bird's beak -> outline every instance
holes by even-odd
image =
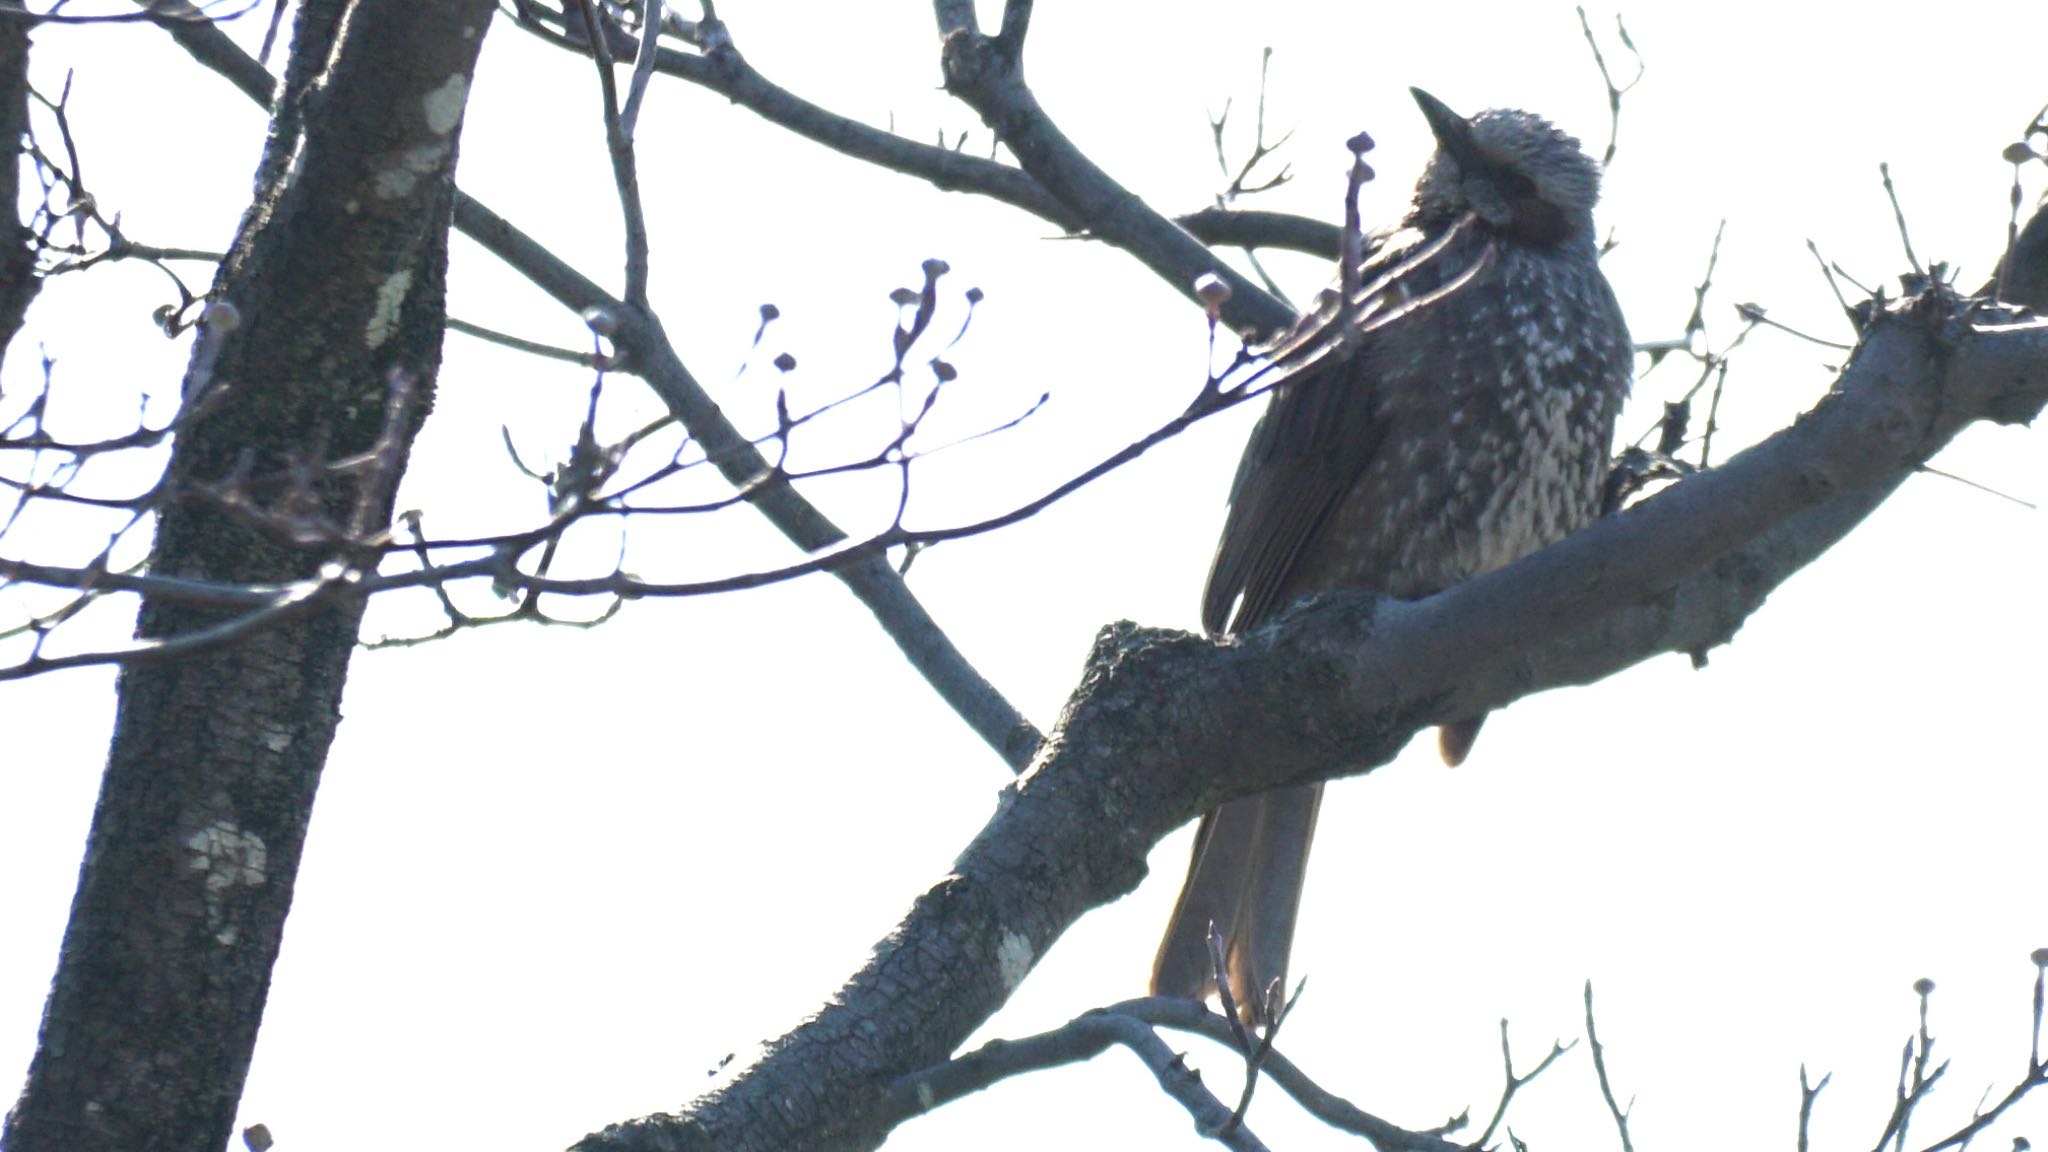
[[[1411,87],[1410,91],[1420,108],[1441,148],[1457,161],[1461,170],[1468,175],[1475,175],[1487,167],[1480,158],[1472,141],[1468,121],[1432,95],[1418,88]]]

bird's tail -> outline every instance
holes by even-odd
[[[1152,994],[1204,999],[1217,987],[1208,945],[1209,926],[1213,923],[1223,939],[1226,971],[1242,1017],[1249,1023],[1265,1023],[1261,1009],[1269,989],[1277,986],[1284,996],[1287,966],[1322,788],[1321,784],[1283,788],[1230,802],[1204,816],[1199,828],[1189,872],[1156,957],[1151,984]]]

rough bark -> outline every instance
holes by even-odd
[[[20,175],[19,150],[28,126],[28,99],[29,23],[0,17],[0,140],[5,143],[6,158],[0,169],[0,245],[0,354],[4,352],[21,327],[28,307],[40,287],[30,230],[19,218]]]
[[[332,738],[361,606],[323,605],[235,645],[125,669],[110,756],[29,1080],[0,1141],[13,1152],[53,1149],[219,1149],[227,1143],[263,1009],[322,764]],[[197,358],[186,388],[218,392],[203,418],[178,439],[151,563],[154,572],[238,581],[294,580],[348,556],[294,542],[203,493],[227,483],[257,505],[274,507],[292,488],[278,479],[294,466],[340,460],[373,446],[385,432],[390,380],[402,372],[423,401],[437,370],[444,315],[443,283],[456,146],[471,70],[493,7],[488,0],[422,6],[399,0],[306,3],[252,207],[215,285],[214,300],[231,303],[238,323],[220,326],[216,361]],[[144,600],[137,631],[144,637],[177,636],[217,621],[206,609]],[[333,514],[359,507],[358,478],[322,472],[313,482],[314,501]],[[391,485],[380,482],[364,507],[378,525],[390,515]],[[408,444],[424,405],[417,403],[399,438]]]

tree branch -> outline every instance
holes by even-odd
[[[836,114],[783,88],[753,68],[728,37],[701,55],[662,47],[654,69],[715,92],[775,124],[842,155],[924,181],[941,190],[980,195],[1028,212],[1072,234],[1089,230],[1090,222],[1043,186],[1031,173],[1004,163],[921,142]],[[1287,213],[1212,207],[1174,219],[1204,245],[1251,248],[1283,248],[1335,260],[1340,248],[1338,227],[1326,221]]]
[[[1084,1013],[1057,1029],[1014,1040],[995,1040],[975,1051],[902,1078],[891,1085],[884,1108],[891,1126],[1014,1076],[1090,1059],[1114,1045],[1124,1046],[1139,1058],[1169,1096],[1188,1110],[1198,1129],[1234,1149],[1257,1149],[1265,1147],[1242,1123],[1232,1124],[1233,1112],[1204,1085],[1201,1078],[1159,1036],[1153,1026],[1162,1024],[1215,1034],[1198,1019],[1205,1016],[1224,1032],[1224,1043],[1230,1043],[1226,1021],[1191,1001],[1154,999],[1131,1001]],[[1286,1065],[1295,1086],[1321,1092],[1291,1065]],[[1455,1147],[1440,1141],[1427,1152],[1455,1152]],[[1397,1134],[1403,1130],[1382,1123],[1385,1128]]]
[[[798,547],[812,553],[848,539],[846,533],[784,481],[762,482],[776,471],[726,416],[680,360],[656,317],[628,308],[481,203],[458,192],[455,226],[574,311],[604,310],[616,321],[611,338],[622,353],[623,367],[643,377],[728,480]],[[874,555],[831,570],[872,613],[927,683],[1015,769],[1027,764],[1042,735],[972,666],[934,621],[883,556]]]
[[[702,55],[664,47],[656,58],[656,70],[716,92],[776,125],[843,155],[925,181],[942,190],[974,193],[1016,207],[1051,222],[1067,232],[1080,231],[1085,222],[1029,174],[1013,166],[952,149],[919,142],[836,114],[773,83],[750,65],[728,39]]]
[[[1144,876],[1146,853],[1172,828],[1226,800],[1280,786],[1364,772],[1391,759],[1420,727],[1500,707],[1537,690],[1591,682],[1666,651],[1700,655],[1727,639],[1778,585],[1845,535],[1962,427],[1978,419],[2030,419],[2048,399],[2048,323],[1930,293],[1880,312],[1838,385],[1797,424],[1731,459],[1521,562],[1413,603],[1336,593],[1230,642],[1119,623],[1102,632],[1079,685],[1030,772],[1007,791],[996,815],[833,1000],[726,1085],[682,1111],[613,1126],[584,1140],[586,1151],[668,1148],[873,1148],[886,1134],[887,1084],[945,1057],[1004,1001],[1067,926],[1088,910],[1131,891]]]
[[[1335,261],[1342,251],[1342,230],[1338,225],[1314,218],[1273,211],[1212,207],[1175,218],[1175,222],[1203,244],[1250,249],[1284,249]]]
[[[990,38],[966,25],[944,32],[941,61],[947,90],[972,107],[1038,183],[1079,216],[1090,234],[1126,251],[1191,300],[1197,279],[1208,274],[1226,282],[1231,292],[1220,313],[1234,329],[1273,332],[1284,328],[1296,319],[1293,310],[1229,266],[1187,232],[1146,205],[1085,156],[1054,124],[1022,79],[1022,23],[1005,12],[1004,35]],[[941,5],[942,29],[950,17]]]

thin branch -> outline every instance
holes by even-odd
[[[1796,1152],[1809,1152],[1809,1144],[1812,1109],[1818,1095],[1831,1081],[1831,1073],[1823,1075],[1819,1082],[1809,1084],[1806,1067],[1802,1063],[1799,1073],[1801,1099],[1799,1109]]]
[[[64,669],[102,665],[131,666],[145,662],[176,658],[226,645],[290,618],[327,599],[336,584],[331,580],[317,580],[298,585],[265,607],[198,630],[159,640],[139,641],[122,648],[45,658],[38,650],[14,665],[0,666],[0,681],[22,679]]]
[[[1517,1075],[1514,1068],[1509,1036],[1509,1022],[1504,1017],[1500,1022],[1501,1053],[1504,1073],[1504,1086],[1491,1117],[1483,1130],[1471,1143],[1476,1147],[1484,1147],[1502,1122],[1515,1095],[1549,1068],[1559,1059],[1576,1046],[1577,1040],[1567,1043],[1554,1040],[1551,1050],[1526,1074]]]
[[[1333,262],[1341,255],[1341,227],[1324,220],[1287,213],[1217,206],[1175,218],[1174,222],[1206,245],[1258,249],[1281,249],[1324,258]]]
[[[2021,132],[2019,139],[2007,146],[2002,155],[2013,167],[2013,177],[2009,193],[2009,215],[2007,243],[1994,277],[1996,299],[2008,299],[2008,270],[2013,263],[2020,238],[2019,213],[2023,198],[2021,170],[2026,163],[2043,160],[2043,155],[2035,150],[2032,140],[2035,135],[2048,136],[2048,105],[2044,105]]]
[[[1806,242],[1806,247],[1815,260],[1826,282],[1844,314],[1853,317],[1856,313],[1854,307],[1850,304],[1842,290],[1835,270],[1820,252],[1816,243],[1810,237]]]
[[[1140,1028],[1163,1027],[1196,1034],[1241,1053],[1230,1019],[1192,1001],[1168,996],[1128,1000],[1085,1013],[1059,1028],[1029,1037],[991,1041],[982,1047],[898,1079],[890,1085],[884,1111],[889,1127],[1011,1077],[1088,1059]],[[1367,1138],[1379,1149],[1403,1152],[1462,1152],[1461,1146],[1432,1133],[1410,1131],[1365,1112],[1323,1088],[1277,1050],[1268,1051],[1260,1070],[1313,1116],[1338,1130]]]
[[[602,357],[596,353],[565,348],[529,340],[453,317],[446,322],[449,330],[536,356],[578,365],[587,368],[601,367]]]
[[[1068,232],[1078,231],[1082,222],[1033,179],[1015,167],[946,147],[923,143],[841,116],[790,92],[753,69],[736,46],[728,28],[720,24],[721,34],[696,54],[665,46],[657,50],[655,70],[707,89],[781,127],[845,156],[925,181],[939,189],[981,195],[1048,220]],[[521,26],[533,34],[581,53],[585,46],[534,20],[521,20]]]
[[[1234,1149],[1253,1150],[1266,1147],[1242,1124],[1233,1123],[1231,1112],[1140,1015],[1115,1006],[1086,1013],[1053,1030],[1012,1040],[995,1040],[976,1050],[897,1079],[888,1088],[878,1117],[888,1128],[1014,1076],[1091,1059],[1112,1045],[1121,1045],[1139,1057],[1167,1095],[1188,1111],[1198,1131]]]
[[[627,308],[646,310],[649,269],[649,240],[639,184],[633,138],[623,118],[606,35],[595,35],[589,38],[591,57],[597,69],[603,102],[603,119],[616,190],[623,219],[626,251],[623,302]],[[606,27],[598,0],[578,0],[582,5],[586,27],[596,29]],[[648,35],[658,34],[658,25]]]
[[[1015,771],[1027,766],[1042,737],[1035,726],[974,668],[917,600],[884,556],[878,555],[833,570],[871,612],[926,681]],[[634,345],[637,367],[721,469],[741,484],[766,471],[765,464],[684,366],[652,319],[636,318],[621,329],[621,346]],[[458,189],[455,224],[574,312],[619,304],[574,269]],[[207,24],[160,20],[182,47],[266,106],[275,82],[223,32]],[[781,532],[807,551],[828,547],[846,535],[786,484],[761,490],[756,503]]]
[[[1896,225],[1906,259],[1915,272],[1924,274],[1925,270],[1918,260],[1911,243],[1905,219],[1887,163],[1880,163],[1880,170],[1883,187],[1894,213]]]
[[[1616,1125],[1624,1152],[1634,1152],[1628,1125],[1628,1115],[1632,1108],[1625,1110],[1619,1105],[1611,1087],[1603,1046],[1598,1039],[1595,1024],[1593,986],[1589,979],[1584,986],[1585,1022],[1586,1036],[1602,1097]]]
[[[1919,1005],[1919,1027],[1917,1033],[1909,1036],[1902,1049],[1894,1107],[1872,1152],[1883,1152],[1888,1142],[1899,1152],[1904,1152],[1907,1132],[1913,1113],[1931,1092],[1946,1071],[1946,1062],[1929,1073],[1928,1068],[1933,1041],[1928,1026],[1929,1003],[1934,986],[1933,981],[1923,978],[1915,982],[1914,989]]]
[[[1255,183],[1251,182],[1254,171],[1267,159],[1276,154],[1293,136],[1291,129],[1270,144],[1266,139],[1266,109],[1272,48],[1262,48],[1253,144],[1247,158],[1234,168],[1228,159],[1225,136],[1232,104],[1226,100],[1223,112],[1209,119],[1218,168],[1228,184],[1217,196],[1217,205],[1225,208],[1239,198],[1269,191],[1290,182],[1293,176],[1291,166],[1284,163],[1277,173]]]
[[[137,13],[72,15],[58,11],[64,4],[61,0],[46,11],[32,11],[22,0],[0,0],[0,20],[16,21],[28,24],[64,24],[85,25],[134,23],[145,21],[164,23],[172,20],[212,22],[231,21],[255,9],[262,0],[224,0],[195,8],[181,0],[137,0],[146,11]]]
[[[1943,1152],[1951,1148],[1961,1149],[1999,1119],[2011,1108],[2034,1091],[2048,1085],[2048,1061],[2043,1060],[2041,1050],[2043,1019],[2044,979],[2048,979],[2048,949],[2037,949],[2030,955],[2036,971],[2032,992],[2032,1023],[2029,1053],[2025,1072],[2003,1098],[1986,1110],[1980,1102],[1970,1121],[1943,1139],[1926,1147],[1922,1152]],[[1924,1016],[1926,994],[1922,992],[1923,1018],[1921,1032],[1921,1052],[1923,1057],[1932,1040],[1927,1037]],[[1903,1148],[1904,1123],[1902,1118],[1899,1127],[1900,1148]],[[1929,1089],[1940,1073],[1938,1069],[1926,1082]]]
[[[663,8],[661,0],[643,0],[641,36],[626,100],[620,115],[620,124],[623,136],[630,142],[635,138],[639,114],[654,70],[658,54],[658,39],[661,32]]]
[[[1735,304],[1737,317],[1780,331],[1817,346],[1843,352],[1853,351],[1854,345],[1831,340],[1811,334],[1770,318],[1764,306],[1749,301]]]
[[[2036,503],[1944,470],[1923,464],[1918,470],[1922,473],[1951,481],[2011,503],[2021,508],[2031,511],[2038,511],[2041,507]]]
[[[1610,116],[1610,129],[1607,143],[1600,162],[1603,169],[1611,165],[1617,153],[1619,122],[1623,96],[1640,82],[1646,71],[1645,62],[1629,34],[1621,16],[1617,13],[1615,22],[1618,39],[1633,57],[1636,68],[1635,75],[1625,84],[1617,86],[1584,9],[1581,5],[1576,10],[1583,34],[1605,86]]]

